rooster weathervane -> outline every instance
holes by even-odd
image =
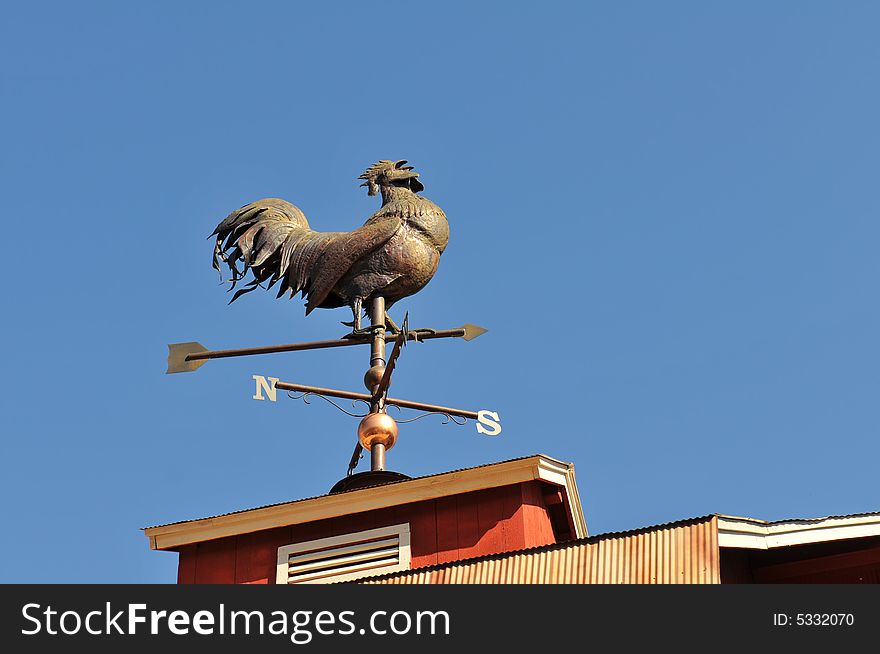
[[[438,414],[459,424],[473,418],[480,434],[499,435],[501,430],[499,414],[491,411],[467,411],[386,396],[398,356],[407,342],[457,337],[470,341],[487,330],[470,324],[450,330],[410,329],[407,316],[399,327],[387,313],[393,304],[420,291],[433,278],[449,239],[449,226],[443,209],[419,194],[424,188],[416,171],[404,161],[380,160],[359,176],[371,197],[381,193],[382,205],[360,228],[350,232],[320,232],[312,230],[304,214],[297,206],[278,198],[261,199],[232,212],[215,228],[213,267],[222,273],[223,263],[231,273],[229,291],[237,289],[229,303],[258,288],[278,288],[276,297],[302,295],[306,300],[306,316],[317,308],[349,307],[352,312],[351,331],[340,339],[241,349],[210,351],[197,342],[169,344],[168,373],[193,372],[210,359],[371,344],[370,366],[364,378],[367,394],[282,382],[275,377],[253,376],[257,386],[254,398],[275,400],[278,389],[299,393],[294,400],[320,396],[347,414],[363,418],[358,428],[358,440],[346,476],[333,490],[342,490],[404,477],[385,470],[385,453],[397,441],[397,422],[386,413],[389,406],[419,410],[425,415]],[[366,403],[369,412],[359,416],[340,407],[330,397]],[[352,475],[364,448],[371,450],[372,472]],[[386,359],[385,346],[391,340],[395,345]],[[366,312],[370,325],[362,327],[362,314]]]

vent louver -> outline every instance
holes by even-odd
[[[409,523],[407,523],[322,539],[282,546],[278,549],[277,584],[314,583],[332,583],[357,579],[362,577],[410,569]]]

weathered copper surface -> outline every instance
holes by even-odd
[[[360,175],[371,196],[381,192],[382,206],[360,228],[350,232],[317,232],[312,230],[303,212],[291,203],[277,198],[262,199],[242,207],[225,218],[214,231],[216,238],[213,265],[219,271],[223,261],[231,271],[231,290],[251,271],[253,279],[235,293],[231,301],[265,283],[270,287],[279,285],[277,297],[287,294],[291,297],[300,292],[307,298],[306,315],[317,308],[351,307],[355,332],[360,330],[362,308],[378,297],[385,297],[386,310],[399,300],[420,291],[433,277],[449,238],[449,229],[445,214],[436,204],[417,194],[424,188],[413,169],[403,161],[381,160]]]
[[[370,449],[376,444],[382,444],[386,450],[390,450],[396,442],[398,434],[398,428],[395,420],[386,413],[370,413],[362,419],[357,431],[360,444],[366,449]]]

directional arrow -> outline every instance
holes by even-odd
[[[168,357],[166,374],[185,372],[192,372],[196,370],[207,362],[208,357],[197,358],[195,355],[206,353],[210,353],[204,346],[197,342],[185,342],[187,343],[168,344]]]
[[[198,342],[169,344],[167,374],[195,371],[209,359],[225,358],[306,350],[310,350],[370,344],[372,338],[368,336],[366,338],[329,340],[259,347],[211,351]],[[406,341],[423,341],[444,338],[461,338],[466,341],[470,341],[489,330],[469,323],[458,328],[445,330],[415,330],[406,332]],[[385,337],[386,342],[395,340],[398,336],[388,333]]]
[[[464,330],[462,337],[465,341],[471,341],[488,331],[488,329],[473,324],[465,323],[460,329]],[[430,336],[422,336],[420,340],[432,337]],[[438,336],[432,336],[435,338]]]

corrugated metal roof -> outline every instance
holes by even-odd
[[[176,521],[142,528],[143,529],[152,529],[160,527],[166,527],[201,520],[206,520],[244,513],[257,510],[299,503],[330,496],[330,493],[292,500],[268,504],[256,507],[251,507],[214,515]],[[403,480],[386,482],[372,487],[386,486],[398,484],[456,473],[495,466],[536,457],[541,457],[552,460],[564,465],[569,465],[564,462],[544,454],[534,454],[501,461],[427,475]],[[342,495],[364,489],[354,489],[335,493],[333,495]]]
[[[712,515],[625,532],[612,533],[530,549],[469,559],[402,572],[362,579],[355,583],[385,584],[562,583],[716,584],[720,583],[720,557],[718,544],[717,516]]]

